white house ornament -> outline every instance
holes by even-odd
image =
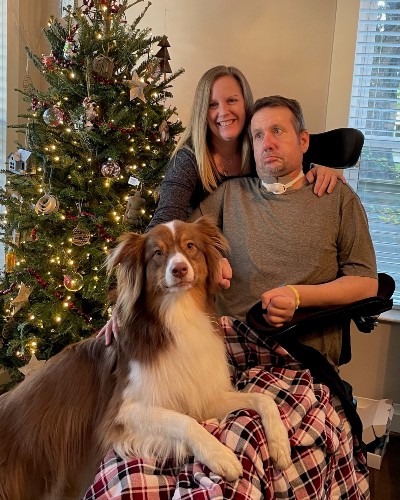
[[[144,88],[146,87],[146,83],[141,79],[139,77],[136,71],[134,72],[133,72],[131,80],[126,80],[126,82],[129,86],[130,90],[130,101],[134,100],[136,98],[140,98],[143,102],[147,102],[144,94]]]
[[[121,169],[118,163],[113,160],[113,159],[109,158],[108,161],[103,164],[101,168],[101,172],[104,177],[109,178],[114,178],[119,176],[121,171]]]
[[[64,116],[62,110],[56,106],[54,106],[44,111],[43,115],[43,119],[46,124],[52,127],[57,127],[63,124],[64,122]]]
[[[57,211],[59,207],[59,202],[54,196],[47,194],[43,196],[37,201],[37,202],[35,206],[35,212],[39,215],[47,215],[52,214],[52,213]]]
[[[22,175],[29,174],[36,174],[36,169],[33,164],[32,154],[31,151],[19,148],[16,152],[14,152],[9,155],[7,160],[8,164],[8,170],[13,173]]]

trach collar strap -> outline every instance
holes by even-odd
[[[274,194],[282,194],[284,193],[299,180],[303,177],[304,177],[304,173],[301,171],[297,177],[288,183],[284,184],[278,182],[274,183],[267,183],[263,181],[262,180],[262,185],[266,188],[268,192],[270,192]]]

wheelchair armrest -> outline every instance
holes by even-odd
[[[392,277],[383,273],[378,273],[378,283],[379,283],[377,296],[364,299],[354,302],[350,304],[321,309],[317,308],[301,308],[296,311],[291,321],[279,328],[272,327],[266,323],[262,315],[263,311],[261,301],[254,305],[248,312],[246,318],[246,322],[248,326],[257,332],[270,336],[279,336],[285,334],[285,337],[292,334],[298,334],[305,331],[311,327],[315,327],[322,326],[330,321],[338,322],[339,321],[353,320],[359,330],[365,333],[370,333],[376,324],[376,319],[380,314],[389,310],[393,307],[393,302],[392,297],[395,287],[395,283]]]

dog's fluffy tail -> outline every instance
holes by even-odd
[[[92,337],[66,348],[60,353],[45,363],[39,371],[28,377],[14,389],[0,397],[0,499],[15,500],[21,499],[25,500],[43,498],[78,498],[93,478],[100,460],[106,451],[94,440],[95,430],[104,415],[107,404],[112,396],[114,384],[113,372],[115,367],[117,352],[115,346],[105,347],[104,338],[96,339]],[[60,490],[61,485],[69,485],[66,490]]]

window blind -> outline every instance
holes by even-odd
[[[356,188],[366,210],[377,257],[378,271],[388,273],[396,280],[396,289],[394,300],[395,305],[400,307],[400,1],[368,1],[360,0],[360,7],[349,120],[349,126],[360,129],[364,134],[365,140],[358,171],[358,178]]]

